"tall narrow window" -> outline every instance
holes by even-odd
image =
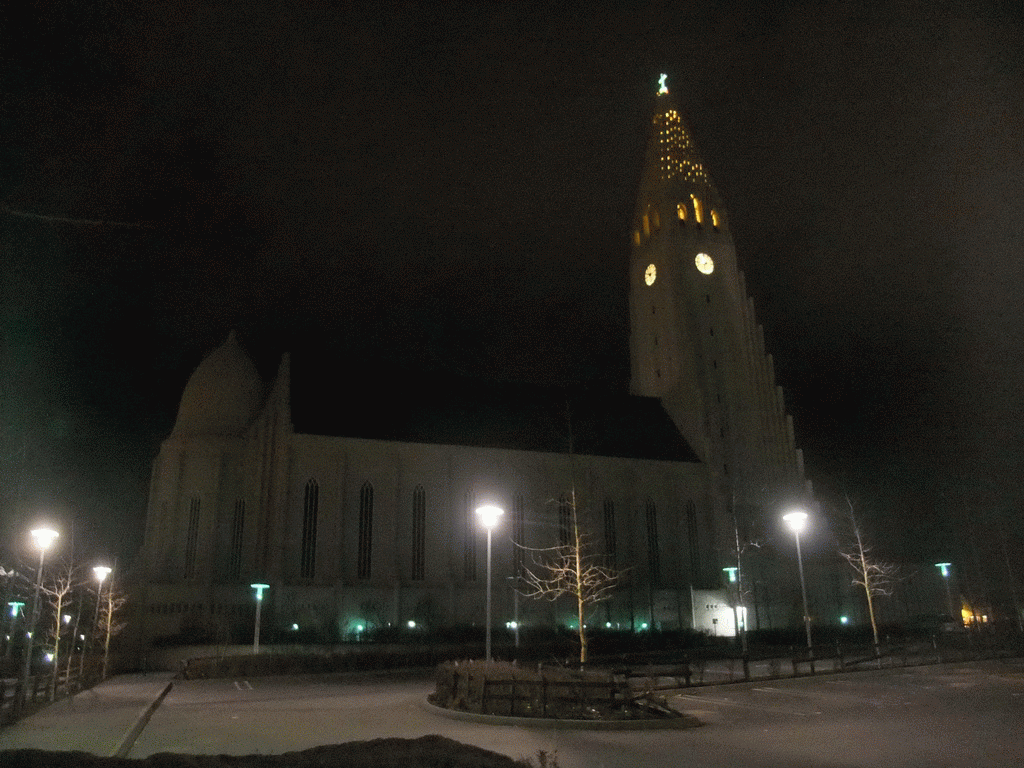
[[[695,220],[697,224],[702,224],[704,216],[702,204],[699,198],[695,195],[691,194],[691,198],[694,208]]]
[[[650,224],[650,220],[649,215],[645,214],[642,219],[642,227],[644,236],[649,236],[651,231]]]
[[[616,541],[615,514],[614,501],[605,498],[603,506],[604,540],[605,546],[605,553],[608,565],[614,568],[616,565]]]
[[[415,581],[423,580],[425,575],[425,515],[426,511],[424,487],[417,485],[413,491],[412,508],[412,540],[411,579]]]
[[[558,506],[558,510],[559,520],[558,524],[559,546],[566,546],[570,544],[572,532],[572,514],[570,502],[564,494],[559,497]]]
[[[696,506],[692,500],[687,502],[686,511],[686,518],[689,542],[690,558],[691,581],[696,584],[701,584],[701,570],[702,566],[700,554],[700,548],[699,533]]]
[[[185,551],[184,575],[187,580],[195,576],[196,562],[200,516],[200,501],[198,497],[192,497],[190,503],[190,508]]]
[[[373,503],[373,486],[366,481],[360,491],[360,498],[358,532],[357,577],[361,579],[369,579],[371,575],[372,551]]]
[[[649,568],[652,582],[656,583],[660,578],[660,555],[658,537],[656,506],[651,499],[647,499],[645,506]]]
[[[469,581],[475,581],[476,577],[476,527],[475,512],[472,495],[466,492],[465,499],[464,528],[464,580]]]
[[[304,495],[302,534],[300,556],[300,578],[312,579],[315,574],[315,567],[318,513],[318,499],[319,491],[317,482],[311,479],[306,483]]]
[[[710,212],[712,226],[716,229],[718,229],[720,225],[720,219],[718,213],[713,208]]]
[[[688,214],[688,208],[686,204],[682,202],[677,204],[677,217],[679,221],[686,221]]]
[[[228,573],[231,579],[240,579],[242,558],[245,509],[245,500],[239,499],[235,502],[232,520],[230,550]]]
[[[512,521],[512,528],[514,545],[513,548],[513,555],[514,575],[521,576],[523,572],[524,562],[525,530],[525,524],[524,503],[522,494],[518,494],[513,498]]]

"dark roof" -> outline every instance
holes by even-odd
[[[570,453],[570,422],[574,454],[699,463],[696,455],[662,407],[658,399],[606,393],[577,393],[564,389],[446,377],[426,377],[406,371],[378,371],[371,378],[343,370],[329,373],[321,367],[312,367],[309,359],[292,358],[291,386],[292,422],[297,433],[408,442],[562,453]]]

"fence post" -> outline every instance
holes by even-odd
[[[541,706],[542,717],[547,717],[547,696],[548,682],[546,678],[542,676],[541,693],[542,691]]]

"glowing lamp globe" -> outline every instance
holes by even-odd
[[[798,534],[803,531],[806,526],[808,514],[802,511],[795,511],[785,514],[782,519],[792,532]]]
[[[482,525],[489,530],[495,528],[500,518],[504,514],[504,510],[499,507],[492,505],[484,505],[476,509],[476,512]]]

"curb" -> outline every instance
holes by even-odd
[[[150,720],[152,716],[175,684],[171,680],[152,703],[143,711],[110,757],[126,758],[130,752],[134,744]]]
[[[420,708],[433,714],[464,722],[500,726],[514,726],[526,728],[576,730],[629,730],[634,731],[699,728],[703,723],[691,715],[684,713],[680,718],[641,720],[571,720],[547,718],[482,714],[448,709],[434,705],[424,698],[419,700]]]

